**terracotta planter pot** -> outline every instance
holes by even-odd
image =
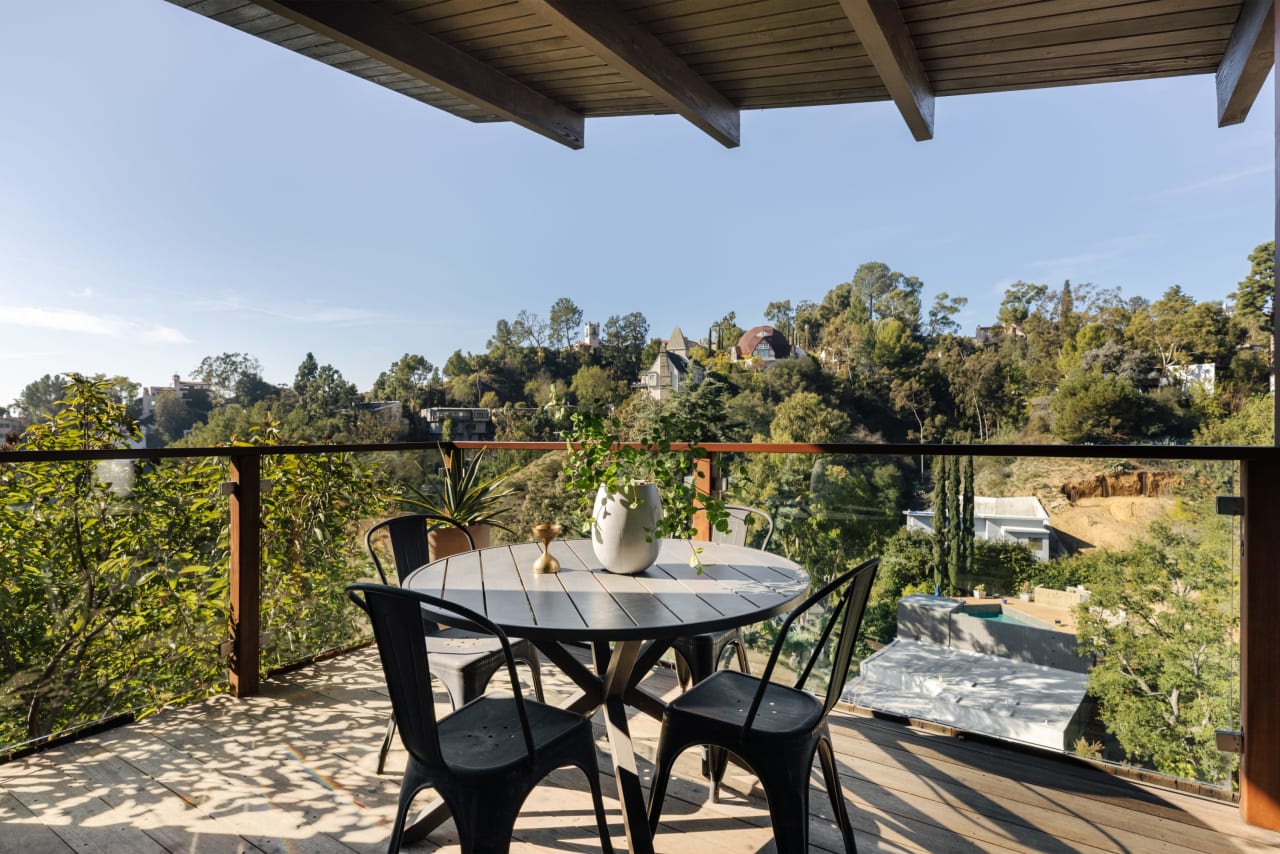
[[[433,529],[428,532],[429,557],[432,561],[471,550],[470,545],[462,529],[447,526]],[[469,528],[477,549],[485,548],[490,545],[491,526],[487,525],[474,525]]]

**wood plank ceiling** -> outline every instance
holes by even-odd
[[[676,113],[727,147],[739,144],[739,110],[893,100],[916,140],[933,137],[934,97],[1195,74],[1217,74],[1219,124],[1242,122],[1273,64],[1274,0],[781,0],[329,0],[168,0],[182,7],[474,122],[509,120],[573,148],[583,147],[585,117]]]

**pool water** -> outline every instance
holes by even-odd
[[[1036,628],[1047,628],[1045,624],[1028,617],[1024,617],[1002,610],[996,610],[989,608],[965,610],[968,615],[981,619]]]

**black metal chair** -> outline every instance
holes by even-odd
[[[677,675],[682,688],[700,682],[717,669],[726,650],[731,646],[735,648],[739,669],[745,673],[750,673],[744,640],[740,629],[735,627],[724,631],[677,638],[671,645],[676,654]],[[759,548],[766,551],[773,531],[773,519],[768,513],[760,509],[739,505],[726,505],[725,509],[729,515],[729,531],[712,530],[712,542],[746,546],[754,524],[762,525],[765,533]]]
[[[524,699],[518,684],[512,645],[500,628],[476,612],[423,593],[366,582],[347,586],[347,596],[370,615],[395,718],[399,719],[401,736],[409,754],[388,852],[398,852],[409,810],[416,795],[427,787],[435,788],[453,814],[463,852],[508,852],[512,831],[521,805],[531,790],[552,770],[568,766],[578,767],[588,778],[603,851],[612,851],[605,817],[591,720],[582,715]],[[445,717],[437,719],[429,675],[432,654],[419,629],[424,619],[489,635],[498,645],[515,690],[514,696],[481,695]]]
[[[848,852],[857,850],[839,779],[826,716],[840,698],[852,659],[853,647],[880,559],[876,558],[859,565],[819,589],[788,615],[781,628],[764,672],[759,678],[729,670],[719,670],[672,701],[664,714],[650,796],[649,819],[652,830],[656,832],[671,771],[677,756],[690,746],[704,744],[732,752],[758,775],[767,797],[778,852],[808,851],[809,781],[815,751],[821,762],[828,793]],[[815,647],[793,688],[770,682],[791,624],[833,593],[836,597]],[[802,690],[817,661],[824,656],[834,629],[836,633],[831,675],[824,701]],[[720,782],[713,778],[713,796]]]
[[[446,688],[452,706],[456,709],[483,693],[491,677],[506,665],[501,647],[494,638],[454,628],[444,628],[424,619],[423,626],[431,656],[431,672]],[[374,546],[375,538],[384,530],[389,536],[398,583],[414,569],[429,562],[428,531],[432,524],[444,521],[432,514],[414,513],[385,520],[370,528],[366,535],[366,548],[384,585],[390,583]],[[515,659],[529,668],[536,699],[544,701],[538,654],[533,644],[526,639],[510,639]],[[382,773],[397,730],[394,713],[389,720],[386,734],[378,754],[377,773]],[[473,549],[474,542],[469,531],[460,528]]]

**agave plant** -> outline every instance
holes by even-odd
[[[435,516],[441,521],[459,528],[488,524],[511,533],[511,529],[496,518],[506,508],[505,500],[516,491],[504,485],[514,468],[486,478],[481,471],[481,462],[485,453],[484,448],[468,460],[461,450],[441,450],[443,476],[441,483],[423,489],[407,486],[412,495],[399,497],[402,503],[415,507]]]

